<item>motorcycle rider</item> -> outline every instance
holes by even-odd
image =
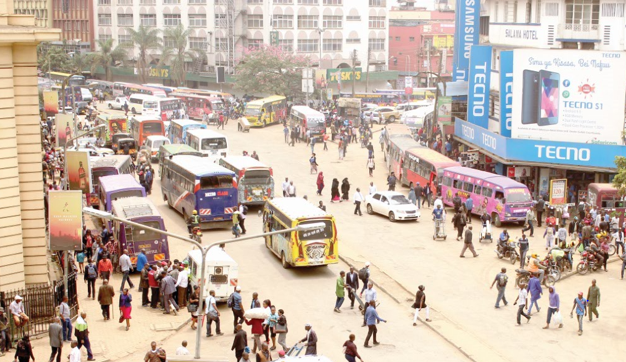
[[[543,284],[545,271],[547,268],[546,266],[542,265],[537,253],[533,253],[530,260],[529,265],[529,272],[539,274],[539,279],[542,284]]]
[[[507,250],[507,248],[509,240],[509,235],[506,229],[504,229],[500,236],[498,240],[498,254],[504,256]]]
[[[191,217],[190,217],[188,221],[188,226],[187,224],[189,234],[192,234],[192,230],[197,227],[199,227],[200,222],[200,218],[198,214],[197,210],[193,210],[193,213]]]

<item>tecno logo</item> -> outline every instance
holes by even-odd
[[[464,125],[462,125],[462,134],[468,139],[473,140],[474,138],[474,129]]]
[[[490,135],[484,134],[482,136],[482,142],[484,146],[492,149],[495,150],[497,145],[496,140],[496,138]]]
[[[537,154],[538,158],[556,159],[563,160],[586,161],[590,160],[591,153],[590,149],[586,148],[565,147],[559,146],[550,146],[534,145],[537,149]]]

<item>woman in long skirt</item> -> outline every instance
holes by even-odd
[[[317,195],[322,196],[322,192],[325,186],[323,172],[319,172],[318,175],[316,183],[317,187]]]
[[[126,319],[126,331],[128,331],[130,327],[130,323],[132,307],[131,303],[132,301],[132,296],[129,292],[128,288],[125,288],[120,296],[119,303],[120,316],[119,323],[121,323]]]
[[[337,178],[334,178],[332,182],[331,191],[331,203],[337,201],[341,201],[340,199],[339,186],[339,182]]]

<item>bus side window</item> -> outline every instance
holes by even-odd
[[[482,187],[478,185],[475,185],[474,190],[474,194],[479,195],[481,195]]]
[[[495,198],[498,200],[503,200],[504,198],[503,192],[501,191],[496,191],[495,194]]]
[[[463,186],[463,190],[467,192],[472,192],[473,188],[474,185],[472,183],[466,182],[465,182]]]
[[[458,189],[456,190],[461,190],[462,188],[462,181],[458,180],[454,180],[453,183],[453,188]]]
[[[483,187],[482,192],[483,192],[483,196],[491,198],[493,194],[493,190],[492,189],[487,187]]]
[[[442,181],[444,186],[450,187],[452,183],[452,181],[450,177],[444,176]]]

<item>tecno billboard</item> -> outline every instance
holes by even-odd
[[[511,136],[515,138],[598,144],[623,145],[622,134],[624,127],[624,109],[626,89],[626,53],[570,50],[516,49],[513,56],[513,97],[511,125]]]

